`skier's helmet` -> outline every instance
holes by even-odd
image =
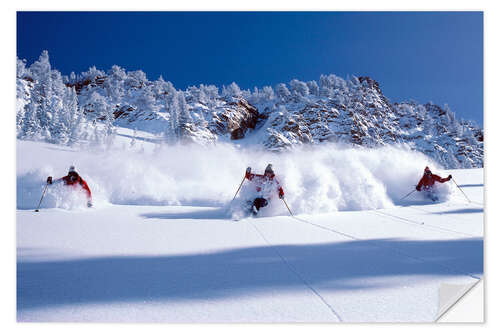
[[[266,174],[273,175],[274,175],[274,172],[272,168],[273,167],[272,164],[268,164],[266,168],[264,173]]]
[[[427,165],[424,170],[424,172],[426,175],[430,175],[431,173],[431,171],[429,167]]]
[[[76,181],[78,177],[78,175],[76,171],[75,172],[75,168],[74,166],[70,166],[68,171],[68,175],[72,181]]]

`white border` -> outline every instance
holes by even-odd
[[[103,331],[118,329],[122,333],[140,330],[157,331],[173,330],[182,332],[195,330],[219,332],[250,331],[265,329],[292,332],[300,330],[330,331],[334,329],[349,330],[365,329],[377,332],[400,332],[403,325],[405,330],[421,332],[421,330],[448,329],[454,332],[467,332],[481,328],[498,328],[499,319],[495,314],[498,308],[497,299],[492,295],[498,295],[498,268],[496,255],[498,251],[499,223],[495,210],[488,208],[498,202],[497,147],[500,143],[498,136],[500,124],[498,104],[498,86],[495,82],[500,79],[498,64],[500,60],[498,49],[499,14],[494,1],[456,1],[422,0],[413,3],[391,0],[330,2],[317,0],[297,1],[280,1],[256,0],[241,2],[223,0],[201,1],[161,2],[147,0],[135,1],[126,0],[114,3],[92,0],[73,2],[58,0],[33,1],[32,0],[2,2],[1,18],[3,43],[1,78],[2,114],[1,122],[2,154],[5,158],[2,164],[2,182],[3,188],[1,200],[2,206],[1,232],[2,256],[1,305],[2,327],[9,331],[65,332],[85,332],[89,329]],[[345,10],[359,11],[408,10],[442,11],[457,10],[479,10],[485,12],[485,90],[485,117],[484,123],[486,143],[485,178],[486,207],[485,218],[485,314],[486,325],[473,324],[347,324],[331,326],[318,324],[256,325],[165,325],[120,324],[113,325],[105,324],[15,324],[15,264],[15,189],[15,112],[15,87],[14,82],[16,45],[16,10],[138,10],[147,11],[170,10],[272,10]],[[479,305],[472,303],[472,308]]]

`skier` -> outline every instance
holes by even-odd
[[[87,207],[92,207],[92,201],[91,192],[85,180],[79,176],[75,169],[74,165],[69,167],[68,175],[65,176],[54,181],[52,180],[52,176],[47,177],[47,184],[51,185],[57,183],[64,182],[64,185],[68,186],[72,186],[74,188],[80,187],[84,189],[88,198],[87,203]]]
[[[450,175],[446,178],[442,178],[435,174],[433,174],[427,165],[424,170],[424,174],[415,189],[418,191],[424,190],[427,197],[428,197],[433,201],[437,201],[438,198],[435,192],[434,185],[436,181],[443,183],[448,181],[453,177]]]
[[[268,164],[265,170],[264,175],[255,174],[251,173],[251,169],[249,166],[246,170],[245,178],[247,179],[255,185],[255,188],[258,193],[258,197],[254,199],[253,204],[250,200],[253,215],[256,215],[261,208],[267,206],[269,201],[273,194],[277,192],[280,199],[284,199],[284,192],[276,178],[271,164]]]

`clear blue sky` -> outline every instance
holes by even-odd
[[[30,64],[37,59],[42,50],[48,50],[53,67],[65,74],[82,72],[94,65],[99,69],[108,70],[114,63],[128,70],[142,69],[152,81],[161,75],[179,89],[201,84],[227,85],[234,81],[243,89],[289,82],[293,77],[303,81],[319,80],[320,74],[335,74],[344,78],[348,75],[369,76],[378,81],[384,94],[394,102],[413,99],[421,103],[430,101],[442,105],[446,102],[459,117],[474,120],[483,127],[483,12],[140,12],[17,12],[17,56]]]

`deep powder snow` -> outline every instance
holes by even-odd
[[[246,179],[238,198],[231,202],[248,166],[252,167],[252,172],[262,174],[268,162],[273,164],[276,175],[285,192],[285,199],[294,213],[319,213],[343,210],[359,210],[387,208],[400,203],[401,198],[414,189],[426,165],[443,177],[448,175],[440,173],[439,167],[423,154],[395,147],[385,147],[376,149],[356,148],[331,145],[280,153],[238,148],[228,144],[205,147],[195,146],[167,146],[146,152],[119,149],[78,151],[58,146],[18,140],[17,195],[17,209],[32,209],[37,207],[47,176],[60,177],[66,175],[68,166],[73,165],[90,186],[96,208],[107,204],[160,205],[187,205],[224,207],[228,215],[235,214],[247,199],[253,198],[256,194]],[[84,207],[85,197],[82,193],[69,193],[61,186],[50,186],[41,207],[60,207],[65,209]],[[263,209],[261,215],[266,216],[288,214],[285,205],[276,197],[269,206]],[[454,189],[449,183],[436,185],[442,201],[446,200]],[[423,199],[420,193],[414,193],[409,199],[415,200]],[[31,149],[30,145],[37,145],[36,149]]]

